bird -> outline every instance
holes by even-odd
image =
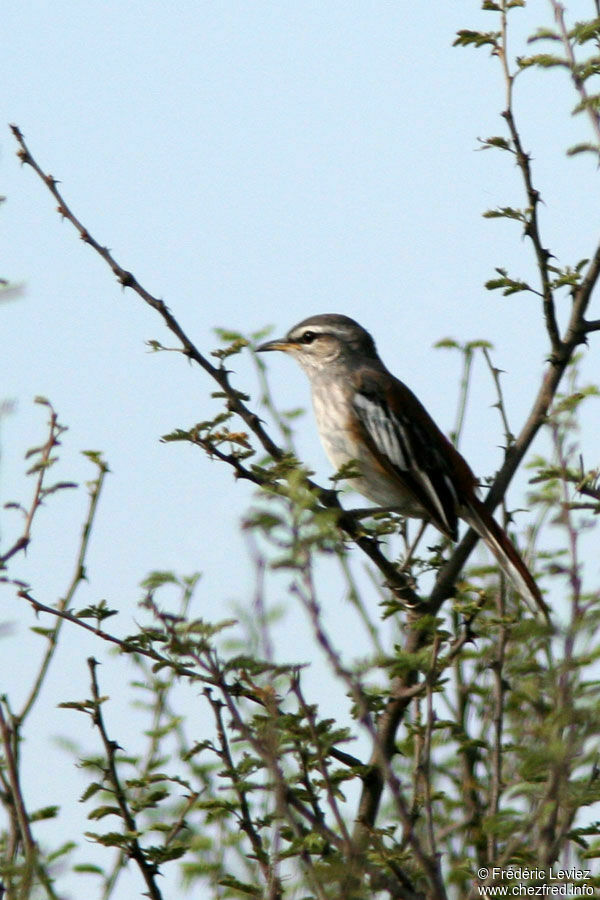
[[[296,359],[309,379],[316,422],[323,447],[336,471],[350,463],[348,484],[379,507],[431,523],[445,536],[457,541],[459,519],[465,521],[482,539],[518,592],[528,601],[533,601],[548,619],[548,608],[534,579],[509,537],[477,496],[477,480],[466,460],[445,435],[410,388],[391,373],[379,357],[374,340],[366,329],[346,315],[330,313],[309,316],[291,328],[283,338],[266,341],[255,348],[257,352],[282,351]]]

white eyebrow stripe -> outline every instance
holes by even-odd
[[[293,340],[299,338],[308,331],[317,334],[323,334],[328,333],[328,329],[324,326],[318,325],[310,325],[308,324],[301,327],[297,327],[288,333],[288,339]]]

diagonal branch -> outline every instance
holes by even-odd
[[[545,422],[560,382],[578,346],[587,342],[587,334],[600,329],[600,321],[586,321],[585,316],[600,275],[600,242],[596,248],[581,283],[573,289],[573,300],[570,318],[562,339],[558,329],[548,264],[550,253],[543,247],[537,214],[540,195],[533,185],[529,155],[524,151],[512,111],[512,89],[514,77],[509,71],[506,50],[506,7],[502,11],[502,45],[498,51],[504,69],[507,93],[506,109],[503,115],[507,123],[521,171],[530,213],[526,234],[532,241],[542,285],[544,319],[551,346],[550,358],[528,416],[516,440],[507,450],[504,461],[487,494],[485,504],[491,513],[502,500],[514,475],[538,432]],[[395,736],[409,703],[411,691],[419,682],[418,672],[412,671],[394,681],[390,698],[378,721],[377,742],[371,757],[372,777],[365,781],[359,805],[357,831],[365,834],[375,822],[385,782],[384,772],[377,761],[381,746],[391,757],[395,751]],[[451,596],[456,580],[478,540],[476,533],[470,528],[439,572],[427,604],[421,607],[434,615],[438,613],[444,601]],[[418,621],[409,615],[405,632],[404,652],[415,653],[423,647],[427,639],[425,631],[418,627]]]
[[[258,439],[264,450],[275,460],[282,460],[286,452],[273,441],[263,426],[259,416],[244,403],[243,395],[231,385],[228,370],[221,366],[214,366],[199,350],[185,332],[162,299],[155,297],[141,285],[132,273],[121,266],[109,250],[98,242],[68,206],[57,186],[58,182],[52,175],[46,174],[33,157],[18,126],[10,125],[12,132],[19,147],[17,154],[22,163],[30,166],[44,183],[57,202],[59,214],[73,225],[82,240],[93,248],[109,266],[122,286],[132,289],[141,299],[159,314],[167,327],[180,341],[182,353],[195,362],[212,378],[216,381],[226,397],[228,410],[238,415]],[[407,577],[392,564],[380,549],[377,540],[366,535],[359,523],[342,509],[335,491],[328,490],[307,479],[307,486],[314,491],[323,506],[339,511],[338,524],[369,558],[384,576],[390,588],[411,605],[417,606],[420,602]],[[251,476],[235,455],[222,454],[221,458],[233,466],[238,477],[247,478],[264,487],[269,482],[253,472]],[[221,456],[212,447],[211,451],[214,455]]]

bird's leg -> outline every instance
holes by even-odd
[[[428,524],[429,524],[427,520],[422,520],[415,538],[409,546],[400,570],[401,573],[406,570]],[[405,543],[408,543],[408,536],[407,521],[403,520],[403,534]]]

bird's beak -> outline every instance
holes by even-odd
[[[285,338],[268,341],[256,347],[256,352],[275,351],[289,351],[293,346],[293,344]]]

